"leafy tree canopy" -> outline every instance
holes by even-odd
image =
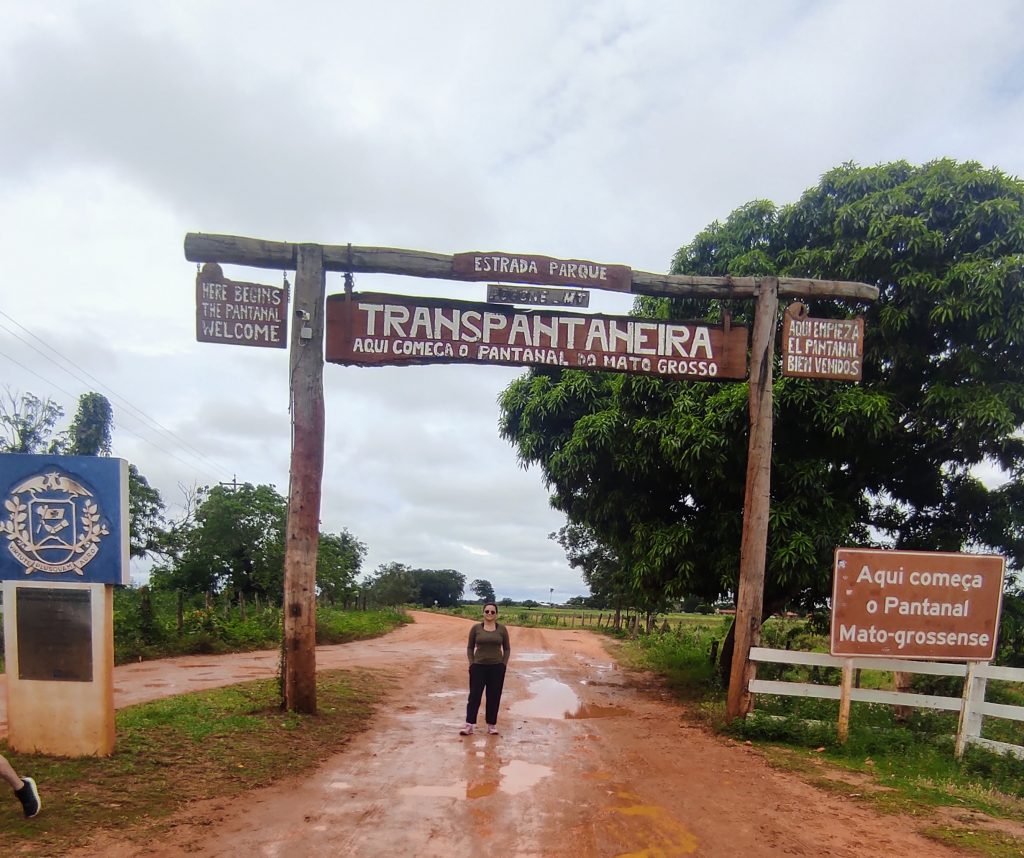
[[[200,490],[193,522],[178,534],[181,555],[173,564],[152,570],[153,587],[182,590],[187,593],[215,593],[227,591],[247,597],[258,596],[279,604],[283,596],[284,536],[287,506],[285,499],[271,486],[245,483],[232,490],[219,485]]]
[[[91,392],[80,396],[78,409],[67,433],[67,452],[72,455],[110,456],[111,451],[111,440],[113,421],[113,410],[108,400],[101,394]]]
[[[322,533],[319,539],[316,576],[318,591],[332,604],[340,601],[345,602],[358,591],[357,579],[367,550],[366,545],[354,537],[346,528],[340,534]]]
[[[941,160],[918,167],[902,162],[867,168],[848,164],[829,172],[795,204],[780,208],[767,201],[752,202],[704,230],[675,256],[672,273],[792,276],[863,281],[879,286],[880,299],[862,308],[828,298],[807,302],[812,317],[846,317],[861,310],[865,318],[865,358],[862,384],[776,377],[773,466],[765,606],[769,611],[791,601],[815,602],[826,595],[834,546],[882,544],[908,549],[953,550],[974,547],[1003,551],[1018,568],[1024,559],[1024,444],[1018,432],[1024,420],[1024,183],[978,164]],[[501,398],[500,432],[515,445],[522,464],[539,464],[555,505],[614,556],[639,588],[649,593],[714,600],[736,590],[748,434],[748,384],[687,382],[620,374],[601,374],[540,368],[512,382]],[[738,324],[751,322],[752,303],[641,299],[636,304],[639,315],[718,320],[727,309]],[[973,469],[984,464],[999,467],[1009,478],[996,489],[982,484]]]
[[[56,432],[56,425],[65,412],[49,399],[43,400],[29,393],[18,396],[7,388],[0,402],[0,427],[5,435],[0,438],[0,453],[59,454],[90,456],[110,456],[113,410],[108,400],[101,394],[93,392],[80,395],[78,408],[69,429],[64,432]],[[166,550],[166,533],[163,512],[165,507],[159,492],[151,486],[134,465],[129,465],[130,554],[135,558]]]
[[[470,587],[471,590],[481,602],[495,602],[496,600],[494,589],[490,582],[484,579],[476,579],[471,582]]]
[[[0,401],[0,430],[3,434],[0,438],[0,453],[18,453],[29,454],[61,452],[60,438],[54,436],[56,423],[64,414],[63,408],[49,399],[42,400],[30,393],[18,395],[5,386],[4,395]]]
[[[426,606],[450,607],[458,605],[462,598],[465,587],[465,575],[454,570],[447,569],[443,570],[414,569],[409,572],[418,591],[415,601],[419,604]]]
[[[394,562],[380,565],[376,571],[371,575],[366,583],[372,600],[378,604],[394,607],[412,602],[417,594],[417,587],[410,569],[403,564]]]

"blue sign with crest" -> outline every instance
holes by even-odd
[[[1,454],[0,459],[0,496],[4,500],[0,513],[0,580],[122,584],[129,583],[129,526],[128,463],[122,459],[103,457],[13,454]]]

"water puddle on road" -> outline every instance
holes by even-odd
[[[528,690],[531,697],[515,702],[511,707],[512,713],[520,716],[557,719],[564,718],[567,713],[576,711],[580,705],[580,699],[567,684],[551,678],[546,678],[529,683]]]
[[[540,662],[549,660],[553,657],[553,653],[547,652],[515,652],[512,656],[512,660],[516,661],[533,662]]]
[[[583,704],[573,713],[566,713],[565,717],[568,719],[589,719],[621,716],[629,714],[629,710],[622,707],[614,706],[604,706],[596,704]]]
[[[581,719],[611,717],[628,714],[628,710],[621,707],[582,703],[578,696],[569,685],[551,678],[546,678],[529,683],[528,690],[531,696],[526,699],[515,702],[510,708],[513,714],[526,717],[557,719]]]
[[[552,767],[539,764],[533,764],[518,760],[512,760],[500,769],[502,778],[499,788],[502,792],[514,795],[528,790],[552,773]]]
[[[461,780],[449,785],[420,785],[398,789],[399,795],[416,797],[461,798],[472,800],[488,797],[498,792],[514,795],[527,791],[552,774],[553,769],[548,766],[517,760],[513,760],[500,767],[496,778],[493,769],[487,774],[482,773],[480,779]]]
[[[466,782],[462,781],[449,785],[422,785],[402,788],[398,790],[399,794],[406,796],[429,797],[439,797],[462,798],[465,794]]]

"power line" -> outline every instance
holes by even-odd
[[[139,409],[95,376],[84,369],[80,369],[81,373],[109,392],[111,396],[118,400],[144,423],[148,423],[181,445],[193,451],[199,459],[205,461],[219,471],[226,474],[228,471],[225,467],[214,461],[171,430],[165,427],[149,415]],[[57,349],[20,323],[1,309],[0,314],[12,322],[72,367],[79,369],[73,362]],[[16,333],[0,323],[0,328],[6,330],[59,368],[86,384],[85,380],[74,371],[62,366]]]
[[[206,462],[225,475],[228,471],[225,467],[214,461],[175,433],[138,408],[85,369],[80,369],[82,373],[98,385],[106,390],[132,412],[144,423],[148,423],[181,445],[193,451],[199,459]],[[58,350],[5,312],[0,309],[0,315],[4,316],[63,360],[70,366],[78,369],[75,364]],[[0,327],[6,330],[59,368],[86,384],[87,382],[73,371],[62,366],[16,333],[0,323]]]
[[[186,461],[172,451],[165,448],[122,424],[119,429],[145,443],[188,468],[195,468],[197,463]],[[75,399],[76,395],[59,386],[51,380],[31,369],[4,352],[0,350],[0,355],[60,391]],[[204,468],[209,474],[214,473]]]
[[[169,437],[182,447],[192,451],[201,462],[206,463],[205,471],[212,467],[214,472],[225,475],[231,471],[213,460],[114,391],[107,385],[83,368],[82,373],[110,394],[127,408],[142,423]],[[33,350],[62,371],[89,387],[89,382],[77,372],[62,365],[16,332],[0,322],[0,328]],[[73,399],[78,399],[76,395],[1,350],[0,355]],[[195,467],[194,463],[187,462],[170,450],[139,434],[121,423],[119,428],[179,462],[187,467]],[[0,314],[8,319],[59,357],[71,367],[75,366],[72,361],[1,309]]]

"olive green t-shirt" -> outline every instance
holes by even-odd
[[[475,623],[470,631],[467,649],[467,654],[470,664],[507,664],[510,656],[510,645],[508,632],[505,626],[499,623],[494,631],[488,631],[484,628],[483,623]]]

